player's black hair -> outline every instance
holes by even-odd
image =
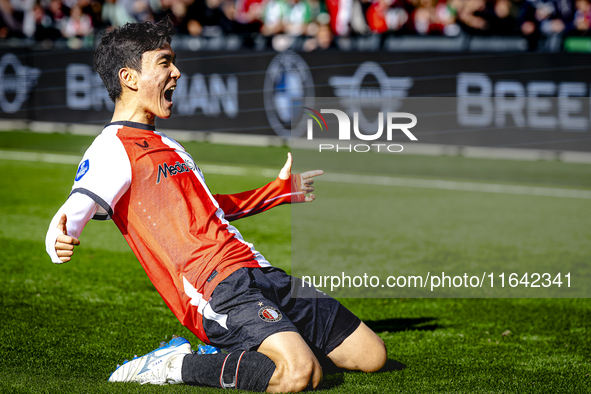
[[[121,68],[128,67],[141,73],[142,56],[144,52],[155,50],[170,42],[175,32],[171,19],[168,15],[158,23],[147,22],[137,23],[129,23],[104,35],[95,52],[94,59],[94,65],[102,80],[108,92],[110,99],[114,102],[120,98],[122,91],[118,73]]]

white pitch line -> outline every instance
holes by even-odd
[[[420,188],[461,191],[526,195],[568,198],[591,199],[591,190],[555,188],[513,185],[495,184],[423,179],[379,176],[366,176],[346,174],[333,174],[324,174],[321,180],[333,182],[359,184],[391,186]]]
[[[4,151],[0,150],[0,159],[5,160],[12,160],[34,162],[56,163],[59,164],[74,164],[76,165],[80,163],[81,157],[73,155],[54,154],[48,153],[20,152],[16,151]]]
[[[465,191],[491,193],[525,195],[566,198],[591,199],[591,190],[541,187],[483,183],[452,181],[432,179],[403,178],[399,177],[361,175],[330,173],[322,176],[320,180],[328,182],[388,186],[434,189],[456,191]],[[73,155],[8,151],[0,150],[0,160],[11,160],[78,165],[82,157]],[[204,164],[199,167],[206,174],[241,176],[257,176],[269,178],[275,178],[280,170],[259,168]]]

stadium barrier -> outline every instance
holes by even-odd
[[[460,135],[424,134],[417,143],[405,146],[405,154],[459,154],[470,157],[486,157],[537,160],[559,160],[590,162],[591,140],[588,136],[591,115],[589,106],[591,55],[576,53],[530,53],[356,52],[304,53],[292,52],[192,52],[177,50],[177,64],[183,75],[174,94],[173,117],[167,120],[158,120],[158,129],[171,130],[171,135],[182,141],[190,140],[261,146],[280,146],[291,134],[291,114],[287,107],[290,100],[304,96],[303,105],[313,106],[314,98],[372,97],[378,100],[409,97],[462,97],[469,103],[483,103],[482,112],[456,121],[471,128],[468,140]],[[0,129],[26,128],[39,132],[70,132],[76,134],[96,135],[109,119],[113,107],[99,78],[92,66],[93,51],[35,51],[24,49],[1,49],[0,54]],[[577,109],[569,109],[577,124],[573,128],[563,127],[555,132],[552,145],[542,145],[537,141],[521,141],[520,146],[501,146],[503,141],[490,139],[491,129],[499,128],[498,115],[516,97],[566,97]],[[551,106],[545,111],[556,119],[562,119],[560,101],[544,102]],[[522,133],[518,125],[512,124],[514,133]]]

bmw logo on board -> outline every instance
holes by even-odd
[[[298,110],[297,119],[293,119],[293,131],[292,127],[292,104],[295,108],[314,107],[314,84],[311,72],[307,64],[298,54],[288,51],[275,56],[269,65],[266,74],[264,84],[264,102],[266,114],[269,122],[276,134],[284,138],[297,137],[303,135],[305,131],[306,120],[301,114]]]

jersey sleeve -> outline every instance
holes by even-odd
[[[83,194],[74,194],[68,198],[66,202],[62,205],[53,218],[50,224],[46,237],[46,250],[53,263],[61,264],[62,262],[57,255],[55,247],[57,237],[63,233],[57,227],[59,220],[64,213],[67,219],[66,227],[68,235],[78,239],[83,229],[88,222],[96,213],[98,208],[98,204],[88,196]]]
[[[305,198],[305,194],[301,189],[301,178],[299,174],[297,175],[292,175],[290,179],[284,180],[277,178],[272,182],[260,188],[235,194],[216,194],[214,197],[225,214],[227,220],[235,220],[261,212],[282,204],[296,202],[302,202]]]
[[[131,167],[129,159],[123,145],[116,135],[116,128],[110,131],[106,130],[96,138],[84,155],[76,173],[72,190],[67,200],[53,218],[46,235],[46,250],[54,263],[62,263],[56,253],[55,246],[57,237],[62,234],[57,225],[62,214],[66,214],[67,220],[66,226],[68,235],[78,238],[89,219],[104,220],[112,219],[113,208],[121,197],[128,189],[131,183]]]
[[[83,194],[89,197],[99,205],[93,220],[109,220],[113,215],[113,208],[121,197],[128,189],[131,183],[132,174],[130,160],[122,143],[116,135],[116,129],[109,131],[105,130],[93,143],[86,152],[78,168],[70,196],[77,194]]]

